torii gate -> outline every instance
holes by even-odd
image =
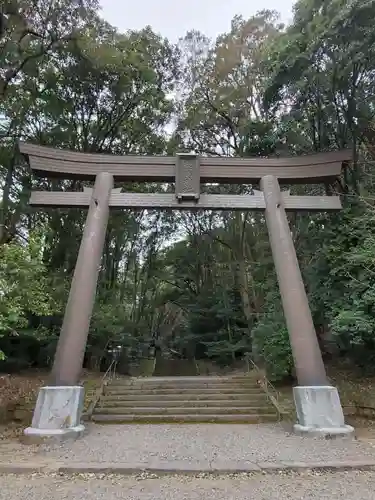
[[[72,152],[24,143],[20,143],[20,151],[26,157],[34,174],[41,177],[53,177],[96,181],[93,189],[85,188],[83,192],[31,192],[30,205],[36,207],[70,207],[89,208],[52,371],[51,385],[40,390],[31,427],[24,431],[29,435],[46,436],[79,434],[83,429],[80,420],[82,411],[83,389],[79,384],[96,289],[109,213],[109,209],[142,208],[199,210],[204,209],[231,210],[264,210],[294,360],[298,384],[294,391],[298,422],[295,426],[296,431],[326,434],[345,434],[354,430],[346,425],[337,389],[328,383],[324,366],[287,218],[286,211],[336,211],[342,209],[338,196],[292,196],[280,190],[280,184],[333,182],[340,174],[343,164],[351,160],[351,152],[347,150],[299,157],[279,158],[226,158],[202,157],[192,154],[180,154],[175,157],[159,156],[117,156]],[[175,194],[122,193],[120,189],[113,189],[114,181],[175,182]],[[245,184],[260,184],[261,191],[256,191],[254,195],[217,195],[200,193],[200,184],[205,182]]]

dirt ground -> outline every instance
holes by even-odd
[[[21,435],[24,428],[31,423],[32,414],[39,388],[46,384],[49,376],[49,372],[37,371],[37,370],[12,375],[0,374],[0,441],[7,441],[10,439],[17,438]],[[90,403],[93,393],[100,384],[103,374],[94,372],[84,372],[82,378],[86,391],[85,408]]]

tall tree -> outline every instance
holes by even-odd
[[[98,6],[97,0],[73,0],[68,2],[63,0],[4,0],[0,9],[0,100],[4,98],[10,84],[17,84],[24,74],[35,74],[38,70],[38,66],[43,58],[50,57],[57,48],[77,42],[82,29],[88,21],[95,17]]]

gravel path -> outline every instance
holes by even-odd
[[[78,476],[73,478],[54,476],[0,476],[0,500],[63,500],[67,499],[94,500],[114,500],[118,499],[135,500],[202,500],[270,500],[331,500],[355,498],[357,500],[367,500],[374,498],[375,480],[375,472],[351,472],[349,473],[321,474],[312,474],[262,475],[199,479],[177,477],[158,479],[123,478],[114,476],[101,479],[88,476]]]
[[[109,425],[103,426],[91,425],[88,434],[79,440],[58,446],[43,446],[38,453],[38,457],[73,463],[92,462],[107,462],[129,464],[146,464],[150,466],[169,463],[190,464],[210,463],[212,467],[225,468],[229,463],[233,466],[264,462],[271,463],[278,461],[289,462],[314,462],[321,461],[375,459],[375,448],[369,443],[348,439],[338,439],[328,440],[297,436],[293,434],[288,434],[280,424],[238,425],[209,425]]]

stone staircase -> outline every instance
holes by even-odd
[[[245,376],[219,377],[213,376],[204,377],[199,376],[192,377],[159,377],[124,379],[114,379],[105,387],[104,392],[94,410],[92,416],[92,421],[99,423],[250,423],[270,422],[278,420],[278,413],[264,391],[258,384],[256,378]]]

